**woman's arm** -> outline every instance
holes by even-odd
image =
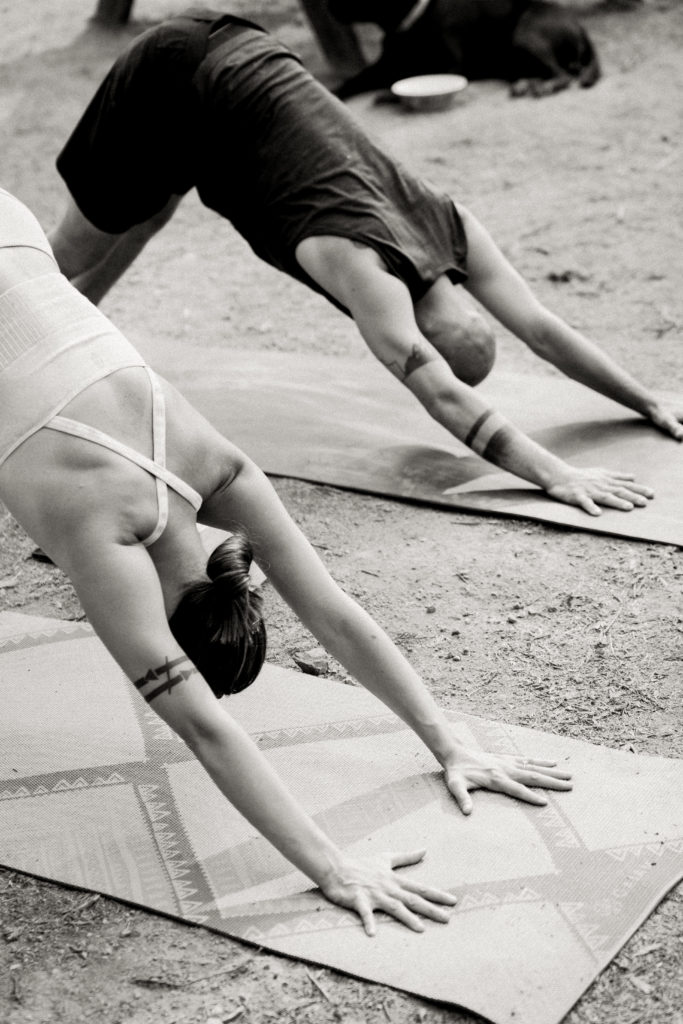
[[[463,812],[468,813],[473,806],[467,790],[486,787],[535,804],[546,804],[545,798],[528,788],[532,786],[561,790],[570,789],[569,776],[548,762],[486,754],[466,748],[456,740],[453,730],[418,675],[389,638],[361,607],[336,585],[315,552],[285,510],[267,479],[253,463],[246,459],[229,485],[211,498],[204,506],[203,515],[211,525],[228,528],[238,523],[245,525],[256,550],[256,558],[272,583],[310,631],[353,676],[414,730],[445,770],[447,783]]]
[[[374,934],[373,910],[380,909],[414,930],[423,930],[421,916],[445,923],[455,897],[395,873],[394,868],[419,862],[425,851],[368,858],[351,857],[341,851],[296,802],[251,738],[227,712],[173,638],[166,619],[159,580],[148,552],[140,545],[104,545],[95,537],[91,546],[86,542],[65,570],[70,573],[84,609],[96,632],[145,700],[189,746],[228,801],[293,864],[316,884],[329,899],[358,913],[368,934]]]
[[[470,212],[459,206],[468,241],[468,273],[467,290],[504,325],[532,348],[535,353],[555,366],[569,377],[637,412],[649,419],[659,428],[679,441],[683,440],[683,412],[676,413],[664,406],[645,388],[595,344],[542,305],[521,276],[510,264],[486,230]]]

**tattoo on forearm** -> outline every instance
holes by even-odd
[[[504,424],[489,438],[487,445],[482,453],[483,458],[499,466],[504,466],[510,455],[512,439],[508,425]]]
[[[465,445],[469,447],[473,447],[476,436],[485,423],[493,414],[493,410],[488,409],[479,416],[471,428],[464,440]]]
[[[494,437],[507,428],[507,423],[503,416],[492,409],[488,409],[479,416],[464,439],[464,443],[483,458],[491,459],[491,451],[495,448],[492,444]]]
[[[439,353],[417,342],[403,364],[393,359],[383,363],[397,378],[403,382],[415,371],[426,364],[439,358]]]
[[[170,693],[175,686],[191,677],[197,670],[185,655],[171,660],[166,658],[163,665],[156,668],[150,668],[144,675],[133,683],[147,702],[151,702],[156,697],[164,692]],[[146,685],[156,683],[160,684],[145,690]],[[184,664],[190,667],[183,668]]]

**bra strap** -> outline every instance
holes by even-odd
[[[159,506],[159,517],[155,529],[143,543],[148,546],[161,535],[167,522],[168,512],[168,504],[166,485],[170,487],[190,504],[195,511],[199,510],[203,501],[201,495],[175,474],[162,465],[102,431],[83,423],[61,416],[54,416],[44,427],[99,444],[129,460],[154,477],[157,487],[157,499]]]
[[[152,449],[154,465],[166,470],[166,425],[164,396],[159,382],[149,366],[145,366],[150,381],[152,406]],[[147,546],[151,546],[163,533],[167,524],[169,511],[167,485],[160,476],[156,474],[155,479],[157,499],[158,515],[156,527],[143,543]]]

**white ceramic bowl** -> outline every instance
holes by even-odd
[[[453,74],[437,74],[413,77],[400,80],[394,83],[391,88],[392,93],[397,97],[406,108],[417,111],[433,111],[447,109],[452,106],[462,91],[466,88],[468,81],[465,77]]]

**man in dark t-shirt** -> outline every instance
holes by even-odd
[[[61,269],[91,300],[98,302],[149,240],[169,220],[183,195],[194,186],[204,204],[231,222],[260,257],[319,292],[352,317],[372,352],[400,379],[438,421],[481,456],[544,489],[552,496],[597,516],[601,505],[626,510],[645,503],[652,493],[628,476],[601,469],[575,469],[537,445],[496,412],[473,389],[493,365],[495,345],[488,325],[458,284],[536,352],[573,378],[635,410],[680,441],[683,435],[678,415],[663,406],[599,348],[542,306],[471,213],[411,174],[374,144],[344,106],[307,72],[296,55],[252,22],[210,11],[190,11],[141,35],[114,64],[56,162],[73,198],[51,241]]]

